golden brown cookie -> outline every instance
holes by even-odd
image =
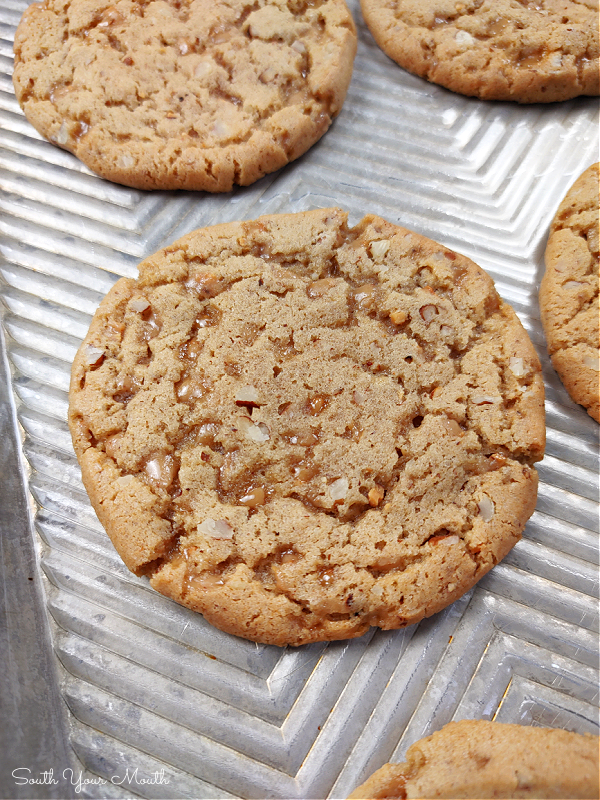
[[[522,103],[553,102],[584,95],[599,94],[598,59],[598,0],[480,0],[361,0],[364,17],[377,43],[386,54],[407,70],[458,93],[490,100],[514,100]]]
[[[546,271],[541,283],[539,296],[542,321],[552,362],[571,397],[586,408],[593,418],[600,423],[599,396],[600,361],[599,282],[599,165],[595,164],[586,170],[571,187],[553,219],[545,255]]]
[[[350,795],[349,800],[405,800],[411,798],[457,798],[461,800],[495,798],[599,798],[599,764],[598,737],[559,730],[482,721],[465,720],[448,724],[436,733],[413,744],[406,753],[406,762],[401,764],[387,764],[376,772]]]
[[[113,3],[84,0],[46,0],[28,7],[16,32],[14,84],[17,97],[29,121],[44,137],[73,153],[98,175],[139,189],[185,189],[227,192],[236,184],[247,185],[299,157],[323,135],[341,108],[350,81],[356,46],[355,24],[343,0],[323,0],[317,4],[300,0],[263,0],[253,3],[236,0],[117,0]]]
[[[359,636],[372,625],[397,629],[439,611],[464,593],[513,547],[536,503],[537,474],[532,464],[542,457],[544,442],[543,390],[538,359],[514,312],[498,297],[491,279],[474,263],[421,236],[371,216],[349,230],[345,212],[329,209],[228,224],[196,231],[141,263],[138,281],[121,279],[103,301],[73,364],[69,416],[74,445],[91,502],[128,568],[149,575],[155,589],[198,611],[219,628],[253,640],[282,645]]]

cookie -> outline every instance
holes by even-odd
[[[598,27],[598,0],[539,0],[535,2],[506,0],[361,0],[364,18],[376,41],[386,54],[407,70],[458,93],[490,100],[509,100],[523,103],[554,102],[582,95],[599,94]]]
[[[17,98],[31,124],[47,139],[70,151],[99,176],[139,189],[182,189],[226,192],[235,184],[247,185],[299,157],[323,135],[341,109],[349,83],[356,49],[356,29],[344,1],[264,0],[254,3],[237,0],[117,0],[113,3],[84,0],[46,0],[28,7],[16,32],[14,83]]]
[[[537,473],[531,464],[542,457],[544,441],[543,390],[538,359],[513,310],[499,299],[491,279],[474,263],[425,238],[371,216],[350,230],[342,210],[329,209],[228,224],[196,231],[141,263],[138,281],[120,279],[102,302],[73,364],[69,416],[74,445],[91,502],[126,565],[137,574],[148,574],[155,589],[200,613],[219,628],[256,641],[281,645],[360,636],[372,625],[400,629],[440,610],[463,594],[513,547],[536,503]]]
[[[402,764],[386,764],[351,794],[349,800],[424,798],[479,798],[561,798],[599,798],[599,776],[598,737],[559,730],[482,721],[465,720],[448,724],[436,733],[413,744],[406,753],[406,762]]]
[[[546,270],[539,291],[541,317],[553,365],[573,400],[584,406],[593,418],[600,423],[599,398],[600,344],[599,337],[599,165],[595,164],[586,170],[571,187],[553,219],[545,255]]]

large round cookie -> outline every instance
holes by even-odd
[[[377,43],[385,53],[407,70],[456,92],[489,100],[512,100],[524,103],[560,101],[581,95],[597,95],[599,91],[598,63],[598,1],[592,0],[477,0],[361,0],[364,17]]]
[[[344,0],[324,0],[316,4],[299,0],[261,0],[253,4],[239,0],[117,0],[113,3],[84,0],[48,0],[28,7],[16,32],[14,86],[25,115],[42,135],[73,153],[98,175],[140,189],[186,189],[228,192],[234,184],[247,185],[300,156],[323,135],[340,110],[349,84],[356,47],[355,27]]]
[[[599,798],[598,737],[559,730],[482,721],[451,722],[434,734],[413,744],[407,751],[405,764],[386,764],[352,793],[349,800],[386,800],[414,798],[479,798],[556,798],[562,800],[569,798]]]
[[[258,641],[282,645],[359,636],[372,625],[397,629],[435,613],[463,594],[513,547],[536,503],[537,473],[531,464],[542,457],[544,437],[543,390],[538,359],[513,310],[500,300],[489,277],[472,262],[423,237],[371,216],[350,230],[342,210],[329,209],[223,225],[194,232],[141,263],[138,281],[121,279],[103,301],[74,362],[70,396],[70,425],[86,488],[99,517],[130,570],[149,574],[155,589],[200,612],[219,628]]]
[[[552,362],[572,398],[585,407],[596,421],[600,421],[599,396],[600,360],[599,299],[599,165],[595,164],[586,170],[571,187],[553,219],[545,255],[546,269],[540,288],[540,307],[542,321]]]

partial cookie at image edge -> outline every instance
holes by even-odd
[[[512,4],[506,0],[485,0],[481,2],[449,3],[444,0],[432,0],[417,3],[407,2],[400,10],[398,0],[361,0],[363,16],[378,46],[391,58],[408,71],[457,93],[489,100],[543,103],[562,101],[583,95],[599,95],[597,13],[582,4],[566,2],[559,11],[542,12],[539,8]]]
[[[598,271],[599,259],[598,229],[599,225],[599,164],[589,167],[572,185],[561,203],[551,224],[545,255],[546,270],[541,282],[539,294],[541,317],[552,363],[573,400],[583,406],[596,421],[600,422],[600,336]]]
[[[432,735],[418,741],[407,750],[405,763],[384,765],[352,792],[347,800],[406,800],[410,798],[479,798],[544,798],[593,800],[599,797],[598,737],[590,734],[579,734],[557,729],[531,727],[480,720],[465,720],[449,723]]]

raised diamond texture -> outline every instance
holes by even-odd
[[[82,797],[342,798],[384,761],[401,759],[410,744],[452,719],[481,718],[598,732],[598,425],[570,400],[547,358],[536,299],[549,223],[569,184],[597,158],[597,101],[587,98],[548,107],[485,103],[452,94],[402,71],[377,48],[361,20],[358,0],[350,4],[359,28],[359,47],[353,80],[343,111],[325,137],[297,162],[247,188],[224,195],[135,191],[98,179],[69,154],[42,140],[22,116],[11,87],[12,36],[26,2],[9,0],[0,13],[0,218],[3,327],[24,459],[20,466],[34,502],[31,536],[35,538],[62,698],[65,702],[74,769],[108,783],[88,786]],[[398,632],[373,631],[357,640],[282,650],[236,639],[212,628],[203,618],[151,591],[146,580],[131,576],[116,555],[89,505],[71,446],[66,420],[70,363],[102,296],[119,276],[135,276],[138,260],[199,225],[333,205],[349,210],[353,224],[369,211],[414,229],[471,257],[492,275],[501,294],[517,310],[542,359],[547,390],[548,449],[542,465],[538,507],[516,549],[478,587],[435,618]],[[164,769],[165,784],[150,786],[132,780],[110,781],[137,768],[140,778]]]

